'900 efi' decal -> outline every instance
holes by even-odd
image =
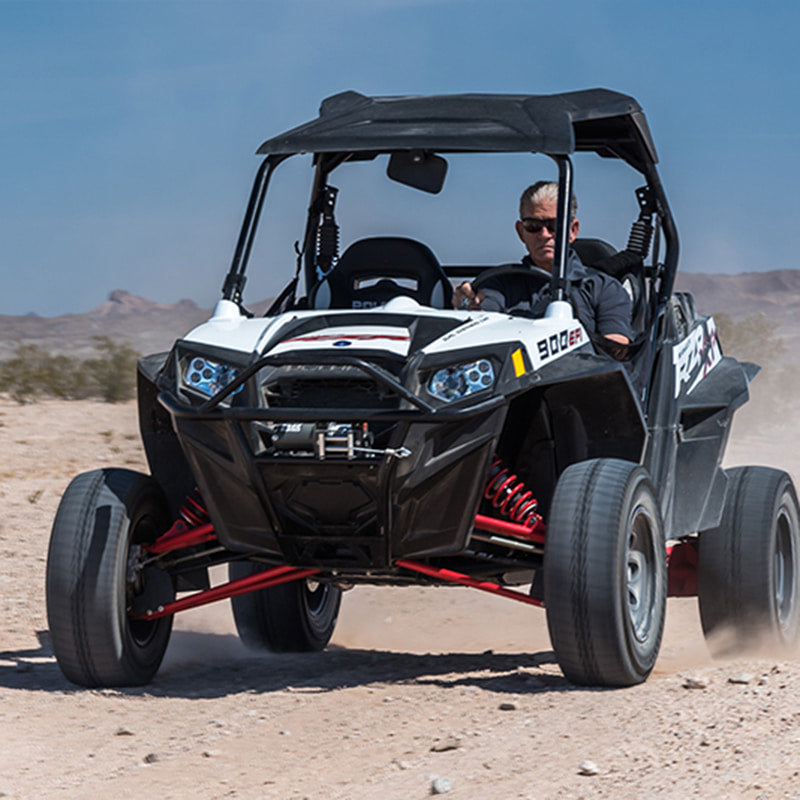
[[[579,327],[566,329],[548,336],[536,342],[537,353],[540,360],[543,362],[572,348],[584,342],[583,328]]]
[[[713,318],[708,318],[705,322],[700,324],[684,339],[673,347],[674,383],[674,397],[678,397],[683,387],[688,386],[686,393],[693,391],[700,382],[721,359],[722,355]]]

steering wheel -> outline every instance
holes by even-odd
[[[528,267],[516,265],[506,265],[487,269],[480,273],[471,283],[472,289],[476,294],[490,279],[508,277],[524,280],[529,285],[531,295],[537,292],[550,282],[551,274],[545,270],[538,267]]]

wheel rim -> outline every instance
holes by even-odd
[[[305,580],[305,596],[306,606],[309,617],[313,620],[317,620],[325,614],[328,596],[330,587],[326,584],[309,580]]]
[[[774,595],[778,620],[781,630],[785,632],[792,623],[795,600],[795,555],[793,546],[792,527],[792,522],[785,509],[781,507],[776,523],[776,541],[774,557]]]
[[[640,642],[644,642],[649,634],[653,618],[656,589],[657,571],[655,560],[657,556],[653,533],[654,528],[652,518],[644,507],[640,506],[635,509],[630,525],[626,558],[626,597],[629,621],[635,638]]]
[[[151,621],[135,618],[126,612],[126,619],[128,631],[132,639],[138,647],[145,648],[158,634],[159,620]],[[132,526],[129,548],[129,561],[133,554],[133,550],[139,545],[155,541],[159,533],[155,520],[147,514],[137,520]],[[126,606],[128,592],[131,582],[131,572],[129,568],[126,577]]]

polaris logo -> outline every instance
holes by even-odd
[[[349,346],[353,343],[352,342],[348,340],[340,340],[333,342],[332,346],[337,347],[344,347]]]

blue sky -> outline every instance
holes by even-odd
[[[795,238],[800,209],[800,70],[796,68],[800,5],[793,1],[573,0],[567,4],[529,0],[281,0],[258,2],[231,0],[122,0],[99,2],[0,0],[0,275],[0,314],[83,312],[101,303],[111,289],[122,288],[164,303],[188,297],[207,307],[219,296],[258,159],[253,153],[262,140],[315,116],[321,98],[349,88],[372,94],[487,92],[546,93],[601,86],[634,95],[645,110],[659,151],[661,172],[682,239],[682,270],[728,272],[795,268],[798,248]],[[533,171],[517,179],[512,167],[461,174],[452,165],[446,188],[461,205],[437,231],[452,241],[456,257],[504,261],[519,255],[511,225],[519,189],[541,175]],[[290,201],[266,212],[279,241],[268,246],[247,294],[253,300],[279,289],[292,273],[291,251],[308,189],[307,164],[289,165],[282,184]],[[625,193],[614,200],[600,184],[608,168],[594,156],[585,169],[575,161],[583,233],[608,238],[621,247],[635,210],[629,189],[639,184],[633,176],[612,185]],[[350,229],[340,216],[344,239],[360,230],[354,216],[381,208],[382,216],[407,222],[427,217],[428,201],[400,197],[398,211],[365,194],[351,205]],[[479,244],[471,251],[461,240],[479,230]]]

